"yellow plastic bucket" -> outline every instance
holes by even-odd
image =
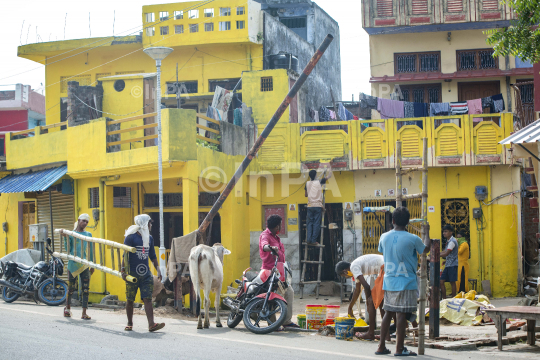
[[[312,329],[317,330],[325,325],[326,317],[326,306],[322,305],[306,305],[306,317],[307,329]]]

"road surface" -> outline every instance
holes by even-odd
[[[94,360],[117,359],[228,359],[242,360],[265,359],[303,359],[307,360],[330,359],[383,359],[388,357],[374,355],[377,346],[374,342],[354,341],[342,341],[309,333],[281,332],[268,335],[255,335],[243,328],[233,329],[226,328],[226,319],[222,319],[223,328],[216,328],[213,321],[210,329],[196,330],[196,322],[156,317],[156,321],[165,322],[166,326],[162,331],[155,333],[148,333],[146,318],[140,315],[134,316],[134,331],[128,332],[123,330],[126,323],[125,315],[103,310],[90,309],[88,313],[93,317],[91,321],[80,320],[80,308],[73,309],[73,318],[62,317],[62,307],[51,307],[23,302],[8,304],[0,301],[0,360],[7,359],[23,360],[38,359]],[[482,351],[453,352],[430,349],[426,349],[426,355],[420,358],[439,359],[465,359],[484,360],[496,358],[504,359],[515,358],[532,359],[538,357],[538,353],[508,352],[499,353],[495,347],[488,352]],[[390,344],[390,348],[394,353],[395,347]]]

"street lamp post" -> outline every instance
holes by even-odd
[[[157,128],[158,134],[158,165],[159,187],[159,214],[160,236],[159,259],[159,265],[161,273],[164,279],[166,276],[166,259],[164,243],[164,231],[163,208],[163,191],[162,168],[162,139],[161,116],[161,61],[170,54],[173,50],[172,48],[164,47],[152,47],[142,50],[149,56],[156,61],[157,77],[157,84],[156,88],[157,94],[157,120],[158,124]]]

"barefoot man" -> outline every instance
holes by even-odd
[[[143,301],[150,332],[156,331],[164,327],[165,323],[154,323],[154,319],[152,302],[153,284],[153,276],[150,270],[148,262],[149,257],[157,272],[158,278],[161,282],[162,277],[155,252],[153,238],[150,234],[152,223],[150,216],[145,214],[134,217],[135,225],[130,226],[126,231],[124,244],[136,248],[136,253],[128,253],[129,269],[129,273],[125,273],[125,265],[123,260],[121,270],[124,281],[126,281],[126,312],[128,320],[125,330],[130,332],[133,328],[133,311],[134,303],[138,290],[140,290],[140,296]],[[136,283],[127,282],[126,278],[128,274],[137,279]]]
[[[359,257],[351,263],[345,261],[341,261],[336,264],[336,274],[346,278],[353,278],[356,282],[355,290],[348,308],[348,313],[350,317],[354,317],[353,308],[357,301],[361,293],[361,289],[364,288],[365,295],[367,303],[367,308],[369,316],[369,328],[368,332],[361,335],[362,339],[375,340],[376,316],[376,305],[380,309],[381,319],[384,317],[383,302],[375,305],[372,295],[370,286],[364,276],[379,275],[384,264],[384,259],[383,255],[373,254],[367,254]],[[390,338],[388,333],[388,340]]]

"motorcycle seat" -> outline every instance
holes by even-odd
[[[28,266],[20,263],[17,263],[18,268],[22,270],[29,270],[33,267],[32,266]]]
[[[252,271],[248,271],[245,275],[248,282],[252,282],[258,275],[258,272]]]

